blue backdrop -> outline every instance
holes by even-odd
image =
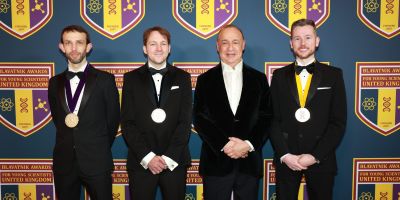
[[[348,109],[348,123],[343,141],[337,150],[339,171],[336,179],[334,191],[334,199],[351,199],[352,195],[353,167],[353,158],[400,158],[400,136],[398,130],[386,136],[380,134],[369,127],[358,118],[355,113],[356,105],[355,96],[357,92],[356,87],[356,62],[384,62],[389,61],[400,62],[400,36],[394,36],[390,40],[378,34],[364,24],[357,15],[357,0],[345,1],[330,1],[330,14],[324,23],[319,27],[318,31],[321,41],[317,54],[318,60],[326,62],[343,69],[347,95]],[[80,14],[80,4],[79,0],[67,1],[53,1],[53,15],[49,22],[35,33],[24,39],[19,39],[0,29],[0,62],[54,62],[56,75],[66,69],[66,62],[63,56],[58,50],[59,34],[63,27],[70,24],[80,24],[90,32],[94,48],[87,60],[94,62],[146,62],[142,52],[142,34],[144,30],[152,26],[159,25],[168,29],[172,36],[172,48],[169,62],[219,62],[215,46],[216,36],[204,39],[192,33],[177,22],[172,13],[172,0],[145,0],[145,16],[136,26],[119,37],[113,40],[101,34],[89,26],[82,18]],[[243,30],[246,40],[246,48],[243,61],[264,73],[264,62],[290,62],[294,60],[290,50],[288,35],[282,32],[267,19],[265,12],[266,1],[258,0],[239,0],[238,5],[238,14],[232,23],[239,26]],[[0,158],[51,158],[55,137],[55,126],[51,122],[28,137],[23,137],[3,125],[0,125]],[[118,137],[113,146],[113,152],[114,158],[123,159],[127,157],[127,149],[122,137]],[[197,134],[192,134],[190,141],[190,150],[194,159],[199,158],[200,146],[201,142]],[[272,149],[269,141],[264,148],[264,158],[272,158]],[[260,186],[260,199],[262,199],[262,190]]]

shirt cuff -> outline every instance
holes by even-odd
[[[175,162],[175,161],[168,157],[164,155],[160,156],[162,157],[167,165],[167,167],[171,170],[169,171],[173,171],[178,165],[179,164]]]
[[[287,156],[291,154],[288,153],[284,155],[280,158],[280,162],[283,163],[283,159]]]
[[[156,156],[156,154],[152,152],[149,152],[142,160],[140,163],[143,167],[144,169],[148,169],[148,165],[151,160]]]
[[[249,145],[250,149],[249,152],[251,152],[255,151],[254,147],[249,140],[243,140]]]

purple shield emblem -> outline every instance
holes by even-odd
[[[265,13],[270,22],[280,30],[286,34],[290,35],[290,29],[293,22],[300,19],[310,19],[315,22],[317,27],[321,26],[325,22],[329,15],[330,11],[330,0],[265,0]]]
[[[380,35],[388,39],[390,39],[394,37],[400,33],[400,23],[399,0],[389,0],[385,1],[369,0],[357,0],[357,14],[359,18],[367,27],[375,32]]]
[[[48,100],[48,82],[54,73],[54,63],[0,63],[0,123],[19,135],[26,137],[41,129],[43,127],[51,120],[51,115]]]
[[[16,0],[14,1],[0,1],[0,28],[4,30],[8,33],[17,38],[22,40],[40,30],[51,18],[53,14],[53,0]]]
[[[238,11],[238,4],[237,0],[207,0],[203,1],[187,0],[173,0],[173,15],[176,20],[185,28],[194,34],[204,39],[208,39],[214,35],[225,25],[229,24],[237,17]]]
[[[133,28],[143,19],[144,15],[145,1],[143,0],[107,0],[103,1],[97,0],[80,0],[80,10],[81,16],[86,23],[98,32],[103,35],[113,40],[121,36]]]
[[[395,132],[400,129],[400,62],[357,62],[356,67],[356,93],[355,97],[356,106],[355,111],[357,116],[362,122],[375,131],[385,136],[387,136]]]

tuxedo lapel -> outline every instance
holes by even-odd
[[[319,66],[318,68],[319,63],[317,62],[316,61],[315,66],[314,74],[313,74],[310,86],[307,97],[306,104],[307,105],[311,100],[314,96],[317,90],[317,88],[321,81],[322,76],[322,72],[321,71]]]
[[[298,97],[297,87],[295,79],[295,75],[294,64],[293,62],[290,66],[289,64],[289,68],[286,72],[286,77],[287,83],[290,89],[290,93],[291,93],[298,106],[300,107],[299,96]]]
[[[167,65],[168,70],[166,74],[164,76],[162,80],[161,91],[159,102],[160,102],[160,107],[164,107],[167,100],[169,96],[171,87],[173,82],[174,82],[176,74],[175,69],[174,71],[173,66]]]
[[[94,68],[89,64],[87,65],[88,69],[88,74],[86,78],[85,86],[84,87],[84,91],[79,109],[78,114],[79,117],[83,110],[84,110],[90,96],[91,95],[95,85],[96,85],[97,74]]]
[[[156,97],[157,99],[155,92],[155,87],[154,82],[150,73],[148,70],[148,67],[147,62],[142,68],[138,69],[141,74],[142,75],[140,75],[144,90],[145,90],[148,97],[151,102],[154,106],[157,106]]]
[[[58,93],[58,97],[61,103],[62,107],[66,113],[70,113],[70,111],[66,102],[65,87],[66,75],[66,71],[64,71],[62,75],[58,78],[58,85],[57,91]]]

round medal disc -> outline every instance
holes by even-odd
[[[309,120],[310,118],[310,113],[308,109],[304,108],[299,108],[295,113],[295,117],[297,120],[297,121],[301,122],[305,122]]]
[[[161,123],[165,120],[166,116],[166,114],[164,110],[159,108],[158,108],[154,110],[153,110],[151,114],[151,117],[153,121],[157,123]]]
[[[65,118],[65,123],[68,127],[72,128],[76,127],[79,121],[79,117],[75,114],[73,113],[69,113]]]

